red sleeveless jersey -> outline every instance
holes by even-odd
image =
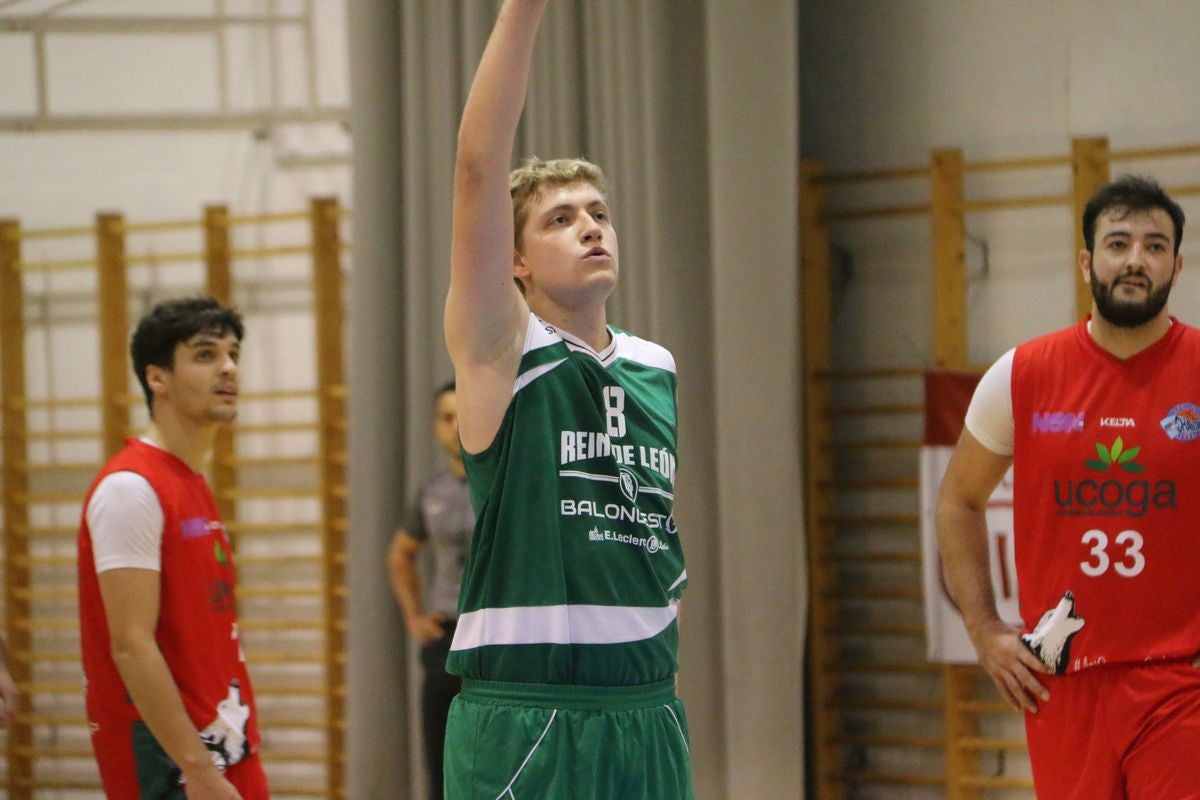
[[[210,748],[233,764],[258,749],[259,737],[253,694],[237,631],[235,577],[231,547],[206,480],[173,455],[146,442],[127,440],[127,447],[108,462],[89,488],[78,539],[79,606],[88,718],[94,733],[126,730],[141,717],[128,696],[110,652],[110,637],[99,589],[86,510],[97,485],[106,475],[121,471],[134,472],[149,481],[161,505],[164,519],[161,544],[160,611],[155,637],[181,695],[187,714]]]
[[[1164,338],[1124,362],[1096,346],[1083,323],[1017,347],[1011,372],[1014,425],[1014,523],[1020,607],[1027,632],[1045,620],[1036,637],[1044,659],[1063,673],[1105,663],[1134,662],[1194,655],[1200,650],[1200,580],[1195,576],[1200,550],[1200,331],[1175,320]]]

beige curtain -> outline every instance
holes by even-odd
[[[603,165],[613,186],[614,217],[622,248],[622,279],[610,306],[610,321],[671,348],[678,362],[681,441],[676,509],[692,580],[683,610],[680,691],[688,707],[698,798],[798,798],[803,795],[802,670],[806,588],[799,469],[800,375],[795,185],[798,119],[796,6],[783,0],[556,0],[544,20],[517,156],[583,155]],[[351,798],[405,797],[418,780],[411,774],[402,632],[384,582],[380,554],[413,486],[436,460],[428,432],[431,387],[451,374],[440,328],[448,271],[451,172],[458,114],[499,3],[488,0],[351,1],[350,37],[355,165],[351,315],[351,553],[348,760]]]

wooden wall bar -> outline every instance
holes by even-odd
[[[125,256],[125,226],[122,214],[107,212],[96,215],[97,252],[97,284],[98,288],[102,418],[104,458],[111,457],[121,450],[131,427],[129,396],[130,372],[128,349],[129,328],[127,266]]]
[[[320,434],[323,548],[325,555],[324,570],[326,702],[330,797],[339,800],[345,796],[345,613],[346,455],[346,387],[344,381],[343,322],[340,225],[342,214],[336,198],[323,198],[312,201],[313,281],[314,318],[317,332],[318,401],[322,423]]]
[[[937,366],[946,369],[961,369],[967,365],[966,309],[966,272],[965,249],[966,237],[964,171],[964,158],[961,149],[936,149],[932,155],[930,178],[933,260],[933,359]]]
[[[30,661],[31,633],[27,623],[31,615],[31,603],[25,590],[30,587],[29,558],[29,477],[24,465],[28,462],[27,432],[25,408],[25,354],[23,284],[21,269],[21,235],[19,222],[12,220],[0,220],[0,332],[0,382],[2,402],[3,468],[5,638],[10,658],[9,668],[22,693],[28,695],[34,675]],[[7,730],[7,796],[13,800],[28,800],[32,797],[33,761],[29,754],[34,742],[28,713],[22,713]]]
[[[1073,193],[1072,191],[1075,228],[1076,253],[1086,248],[1080,225],[1084,209],[1089,198],[1102,186],[1110,180],[1110,156],[1108,139],[1102,138],[1076,138],[1072,143]],[[1077,268],[1075,280],[1077,316],[1081,319],[1090,312],[1092,304],[1090,288],[1083,280]],[[1071,264],[1078,264],[1075,259]]]
[[[800,173],[802,181],[799,202],[801,251],[804,381],[806,387],[804,413],[805,513],[809,559],[809,619],[806,675],[810,690],[807,706],[810,729],[807,758],[817,799],[840,800],[845,796],[841,779],[844,769],[841,746],[836,743],[842,732],[842,721],[837,704],[837,675],[825,669],[825,665],[837,662],[839,647],[835,634],[839,609],[829,595],[836,583],[829,557],[833,511],[829,489],[834,470],[821,444],[833,438],[828,409],[833,403],[829,379],[820,377],[832,368],[832,322],[831,263],[828,230],[825,220],[826,188],[820,183],[821,165],[802,161]]]
[[[206,280],[206,291],[219,302],[228,305],[234,303],[229,213],[227,207],[220,205],[209,205],[204,210],[204,249]],[[235,463],[235,441],[236,426],[224,426],[218,431],[214,444],[211,473],[213,493],[223,520],[233,521],[237,519],[237,500],[229,493],[237,484],[237,469]],[[237,537],[231,537],[231,546],[237,551]]]

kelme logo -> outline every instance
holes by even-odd
[[[1140,473],[1144,471],[1144,466],[1133,461],[1140,452],[1140,447],[1136,446],[1125,450],[1122,437],[1117,437],[1110,447],[1099,442],[1095,443],[1098,459],[1090,459],[1085,461],[1085,466],[1091,469],[1102,472],[1107,471],[1110,467],[1115,465],[1131,473]]]

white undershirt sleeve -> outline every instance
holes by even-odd
[[[1014,420],[1012,402],[1012,368],[1015,348],[1002,355],[982,377],[971,400],[965,419],[966,429],[985,447],[998,455],[1011,456],[1014,451]]]
[[[86,510],[86,518],[92,541],[96,574],[116,568],[138,568],[161,571],[161,547],[164,517],[159,499],[148,481],[141,475],[126,470],[112,473],[101,480],[92,495]]]

